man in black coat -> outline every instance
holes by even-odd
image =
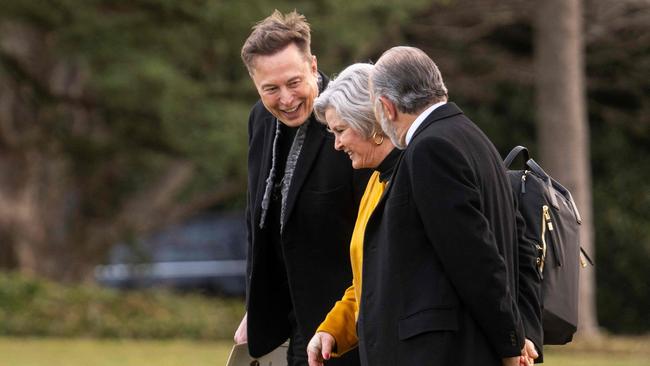
[[[248,251],[247,313],[235,335],[236,343],[248,342],[249,352],[254,357],[262,356],[289,339],[288,360],[290,366],[307,365],[307,342],[331,307],[351,283],[349,243],[360,198],[368,178],[368,172],[354,172],[347,154],[334,150],[333,136],[312,115],[314,99],[325,86],[327,79],[318,72],[316,58],[310,52],[310,29],[303,16],[295,12],[285,15],[277,12],[256,25],[242,48],[242,57],[261,99],[252,109],[249,120],[248,193],[247,201]],[[327,363],[333,365],[358,365],[358,352],[351,352],[340,359]]]
[[[404,151],[385,194],[370,219],[366,231],[363,266],[363,286],[358,329],[362,364],[371,366],[394,365],[517,365],[532,361],[534,349],[524,348],[526,340],[522,317],[539,317],[539,299],[533,299],[533,307],[520,315],[518,296],[519,265],[530,266],[535,277],[533,246],[527,242],[530,257],[520,264],[519,241],[513,195],[499,154],[486,136],[454,103],[447,103],[447,92],[436,64],[420,49],[409,47],[397,47],[387,51],[378,61],[371,76],[371,88],[378,120],[395,145]]]

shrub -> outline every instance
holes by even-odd
[[[153,290],[125,292],[88,285],[67,286],[40,279],[27,278],[13,273],[0,273],[0,335],[25,336],[42,336],[128,338],[162,338],[227,339],[231,338],[243,314],[244,308],[241,300],[213,298],[192,294],[178,294],[163,290]]]

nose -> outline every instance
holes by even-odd
[[[280,104],[286,106],[291,106],[291,105],[293,98],[293,93],[289,90],[286,88],[281,88],[280,93]]]
[[[343,145],[339,136],[337,135],[335,135],[335,137],[334,146],[335,150],[339,151],[343,149]]]

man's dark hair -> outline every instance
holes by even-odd
[[[256,24],[243,46],[241,52],[241,57],[250,74],[254,71],[254,60],[256,56],[265,55],[272,55],[284,49],[291,44],[295,44],[307,60],[311,56],[310,43],[311,39],[310,32],[310,26],[307,22],[305,17],[294,10],[287,14],[283,14],[276,9],[273,14]]]

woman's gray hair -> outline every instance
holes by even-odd
[[[374,97],[384,96],[393,102],[400,112],[412,114],[419,113],[430,104],[447,100],[448,94],[439,69],[430,57],[420,49],[414,47],[398,46],[387,50],[376,63],[372,76],[372,92]]]
[[[374,132],[381,132],[375,117],[372,104],[370,99],[369,84],[369,77],[374,65],[363,63],[355,63],[346,68],[333,80],[328,84],[326,89],[315,99],[314,106],[314,112],[317,119],[322,123],[326,123],[325,113],[329,108],[333,108],[339,117],[353,129],[358,132],[365,138],[370,138]]]

